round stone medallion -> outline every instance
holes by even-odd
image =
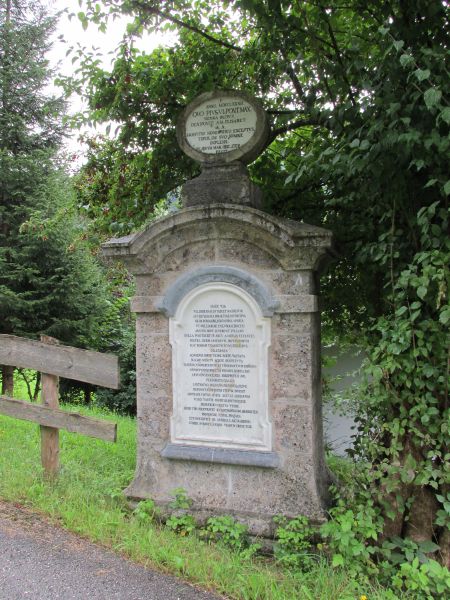
[[[181,149],[189,156],[200,163],[221,164],[236,161],[248,163],[255,159],[265,147],[269,134],[269,127],[266,113],[258,101],[243,92],[231,90],[210,92],[202,94],[187,106],[180,117],[177,127],[177,136]]]

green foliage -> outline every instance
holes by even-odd
[[[185,514],[177,515],[173,514],[167,519],[165,524],[168,528],[182,536],[190,535],[196,528],[196,522],[193,516],[189,514]]]
[[[448,515],[448,324],[449,320],[448,163],[450,114],[448,104],[448,6],[440,0],[380,3],[353,1],[329,4],[238,0],[223,2],[150,2],[106,0],[104,11],[88,0],[82,18],[106,27],[107,14],[125,13],[136,17],[110,73],[100,70],[91,57],[80,57],[79,77],[89,79],[90,119],[100,121],[114,120],[118,125],[117,140],[94,147],[80,182],[80,197],[90,215],[101,215],[100,231],[126,231],[141,223],[153,205],[197,170],[175,145],[174,124],[183,107],[197,94],[215,88],[240,88],[261,97],[272,121],[273,140],[251,168],[252,177],[264,190],[266,211],[326,227],[334,231],[339,257],[322,280],[325,324],[332,334],[364,347],[367,357],[358,407],[358,437],[354,454],[364,466],[345,497],[355,500],[349,504],[338,503],[327,534],[335,562],[358,561],[356,572],[377,573],[373,548],[381,548],[382,538],[418,536],[443,545]],[[143,26],[149,31],[172,29],[179,34],[174,46],[147,54],[137,50]],[[76,90],[80,82],[63,82]]]
[[[321,526],[320,532],[327,544],[327,548],[331,553],[332,567],[345,567],[350,569],[354,576],[363,577],[367,575],[379,575],[379,570],[375,562],[376,545],[382,526],[382,520],[377,509],[373,507],[373,503],[368,499],[359,505],[359,510],[348,508],[347,501],[339,500],[336,506],[330,510],[330,520]]]
[[[171,494],[175,499],[169,503],[169,507],[173,509],[179,509],[186,510],[190,508],[192,504],[192,499],[188,497],[185,489],[181,487],[178,487],[172,490]]]
[[[449,585],[450,572],[433,558],[439,555],[440,547],[434,542],[427,540],[417,542],[397,536],[382,540],[383,521],[379,507],[375,506],[367,490],[360,490],[354,496],[338,500],[336,506],[330,510],[330,519],[319,529],[324,541],[317,546],[330,556],[332,567],[336,569],[346,569],[363,584],[374,578],[381,584],[397,593],[404,592],[407,598],[440,598]],[[362,481],[361,474],[356,475],[356,487]]]
[[[196,528],[196,522],[193,516],[186,511],[192,506],[192,499],[188,497],[185,489],[181,487],[176,487],[170,494],[175,498],[169,504],[170,508],[176,511],[168,517],[165,523],[168,528],[182,536],[190,535]]]
[[[152,499],[146,499],[146,500],[139,502],[133,512],[136,519],[143,523],[153,523],[160,514],[160,510]]]
[[[207,522],[200,532],[200,536],[207,541],[212,542],[219,543],[233,550],[243,557],[247,559],[254,555],[260,548],[260,544],[251,544],[249,539],[247,526],[237,521],[229,515],[221,515],[223,516],[212,517],[208,518]]]
[[[275,532],[276,543],[274,547],[274,553],[275,557],[282,565],[291,568],[295,568],[304,571],[312,567],[317,558],[313,553],[312,539],[315,533],[314,529],[310,525],[307,517],[300,515],[292,519],[288,519],[282,516],[275,517],[274,521],[278,526]]]
[[[250,544],[247,526],[238,522],[232,517],[228,515],[209,517],[204,527],[199,530],[199,536],[209,542],[218,542],[227,547],[239,553],[242,558],[249,558],[259,550],[260,545],[256,544]],[[192,505],[192,499],[188,497],[185,489],[181,487],[176,487],[170,494],[175,498],[169,504],[170,508],[175,511],[166,521],[166,527],[183,536],[189,535],[197,529],[197,525],[194,517],[187,512]]]
[[[64,342],[79,346],[93,346],[101,312],[105,309],[104,277],[83,238],[83,224],[77,219],[71,202],[73,197],[70,185],[65,175],[57,172],[48,176],[42,184],[43,188],[38,196],[26,200],[34,205],[26,213],[20,208],[22,216],[18,223],[13,220],[8,221],[8,243],[0,246],[0,311],[3,319],[2,332],[28,336],[44,333],[58,338]]]
[[[382,564],[389,569],[396,565],[400,565],[405,562],[411,563],[417,558],[421,564],[429,562],[429,554],[439,550],[439,546],[428,540],[416,542],[410,539],[403,539],[399,537],[393,537],[383,543],[381,553],[388,560]]]
[[[450,491],[445,496],[441,495],[436,495],[436,499],[439,503],[440,508],[436,514],[436,526],[446,527],[450,530]]]
[[[448,332],[445,326],[449,312],[448,300],[450,244],[443,233],[448,228],[448,212],[435,203],[419,211],[417,221],[420,226],[421,246],[408,267],[401,271],[392,287],[393,312],[378,319],[369,331],[373,346],[369,349],[359,414],[360,437],[356,448],[357,452],[371,461],[370,482],[372,493],[383,507],[386,518],[395,519],[400,511],[417,526],[417,518],[414,514],[414,498],[427,494],[431,505],[440,498],[443,506],[435,517],[434,531],[448,523],[443,493],[448,479],[448,454],[446,449],[449,432],[448,391]]]
[[[401,564],[399,571],[393,576],[392,581],[393,587],[399,590],[405,590],[409,596],[418,600],[433,600],[446,597],[450,589],[450,571],[433,559],[425,563],[420,563],[416,557],[412,561]]]
[[[298,574],[291,570],[281,569],[268,558],[255,556],[250,561],[221,545],[205,544],[194,535],[180,536],[154,522],[154,503],[147,500],[139,504],[135,512],[130,513],[123,504],[123,490],[133,477],[136,448],[136,420],[87,407],[68,406],[64,408],[95,418],[111,419],[118,423],[118,442],[113,444],[61,430],[60,436],[62,469],[57,481],[52,483],[43,480],[39,454],[40,438],[39,430],[34,424],[0,416],[0,498],[17,506],[25,506],[58,521],[65,528],[123,554],[127,558],[147,566],[151,564],[171,573],[182,574],[183,578],[236,600],[296,600],[300,598],[315,600],[354,600],[364,595],[370,600],[409,600],[412,596],[407,596],[397,587],[395,594],[379,584],[371,584],[352,577],[345,568],[333,569],[324,561],[319,561],[309,572]],[[437,598],[445,597],[445,591]]]
[[[73,211],[73,194],[67,177],[57,165],[56,156],[63,130],[62,119],[63,102],[44,91],[52,76],[45,56],[50,46],[49,39],[55,28],[55,20],[47,16],[40,2],[23,2],[19,1],[0,9],[0,83],[2,94],[0,105],[0,332],[32,337],[45,333],[73,345],[90,346],[105,299],[102,289],[102,275],[83,239],[83,227]]]
[[[136,414],[136,366],[135,343],[135,324],[129,306],[131,291],[128,286],[115,285],[106,308],[103,312],[98,331],[98,338],[95,345],[99,351],[112,353],[118,355],[120,367],[120,380],[121,384],[119,390],[112,390],[104,388],[97,388],[95,395],[95,401],[99,406],[103,406],[123,414]]]
[[[0,85],[2,92],[2,98],[0,104],[0,145],[2,164],[2,185],[7,180],[10,195],[26,186],[32,189],[31,175],[33,170],[45,173],[48,156],[58,147],[63,131],[61,116],[64,105],[61,99],[42,91],[51,80],[52,75],[45,55],[51,46],[50,38],[56,27],[56,20],[47,15],[44,4],[40,1],[16,0],[8,5],[4,3],[0,11]],[[23,167],[20,180],[14,176],[11,169],[14,165]]]

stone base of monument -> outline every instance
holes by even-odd
[[[193,502],[192,511],[200,520],[212,515],[229,514],[246,523],[253,535],[272,536],[274,515],[294,516],[302,514],[317,522],[324,520],[329,479],[324,460],[321,407],[320,344],[320,322],[317,293],[317,274],[331,248],[331,233],[323,229],[271,216],[253,208],[234,204],[212,204],[208,206],[186,208],[152,223],[142,232],[106,243],[104,254],[123,261],[136,277],[136,295],[131,304],[136,318],[138,452],[136,474],[125,494],[137,499],[152,498],[158,505],[168,507],[174,488],[184,488]]]
[[[183,206],[187,207],[217,203],[233,203],[261,208],[262,194],[260,189],[250,179],[245,165],[236,161],[225,165],[213,166],[204,165],[201,175],[185,183],[182,187],[181,197]]]

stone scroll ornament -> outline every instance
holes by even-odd
[[[177,136],[180,147],[188,156],[201,164],[203,173],[183,186],[182,194],[183,206],[221,202],[227,202],[251,205],[258,207],[261,203],[261,192],[249,179],[245,165],[256,159],[266,146],[270,135],[270,130],[267,115],[259,101],[243,92],[231,90],[207,92],[199,96],[188,105],[180,116],[177,126]]]

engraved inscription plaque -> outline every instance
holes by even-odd
[[[256,129],[257,115],[255,108],[244,98],[236,96],[232,97],[220,97],[205,101],[189,114],[186,121],[186,139],[190,146],[196,150],[208,154],[216,154],[225,153],[239,148],[248,142],[254,134]]]
[[[189,292],[179,304],[176,314],[170,321],[170,338],[173,354],[173,385],[174,403],[171,424],[171,441],[176,444],[208,446],[224,448],[272,450],[271,427],[268,411],[268,348],[270,344],[270,318],[263,317],[259,305],[248,293],[237,286],[226,283],[209,283],[200,286]]]
[[[264,148],[269,137],[269,125],[267,115],[258,100],[241,91],[230,90],[224,91],[207,92],[197,97],[184,109],[177,123],[177,137],[181,148],[187,155],[203,164],[216,165],[238,161],[242,164],[246,164],[256,158]]]

